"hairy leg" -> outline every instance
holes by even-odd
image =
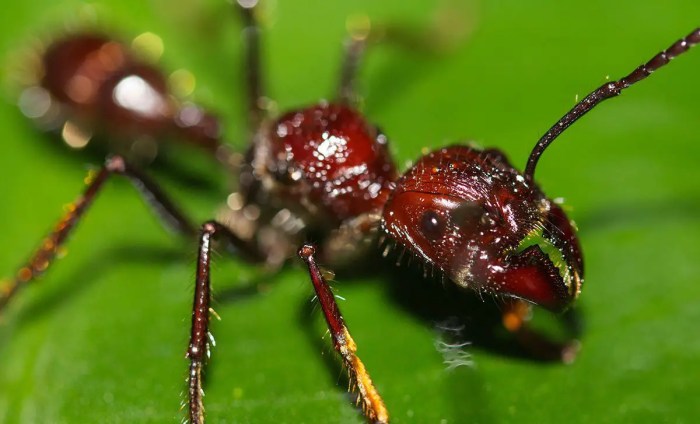
[[[315,246],[306,244],[299,249],[299,255],[307,265],[312,282],[333,340],[335,349],[341,357],[344,365],[348,371],[351,383],[356,387],[358,397],[357,401],[369,421],[375,423],[388,423],[389,419],[388,412],[364,365],[356,353],[357,347],[349,332],[330,288],[318,267],[315,260]]]

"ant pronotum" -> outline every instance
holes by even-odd
[[[582,267],[577,263],[580,258],[575,242],[575,237],[569,226],[567,221],[556,205],[551,203],[545,199],[541,197],[540,204],[547,207],[551,211],[550,222],[554,221],[554,227],[563,231],[565,235],[564,238],[568,243],[564,249],[560,246],[556,246],[560,252],[559,260],[563,259],[566,263],[560,262],[557,267],[558,274],[563,274],[570,273],[569,279],[569,284],[564,284],[568,288],[556,296],[552,296],[550,292],[544,292],[536,290],[525,293],[512,291],[515,289],[523,288],[521,283],[516,284],[511,292],[526,298],[548,306],[552,309],[557,309],[565,303],[568,304],[575,295],[577,291],[579,283],[576,274],[580,273]],[[422,228],[424,234],[432,235],[438,239],[444,232],[446,225],[444,221],[445,217],[450,217],[452,220],[457,218],[470,221],[479,215],[478,225],[495,225],[495,221],[499,221],[493,217],[486,217],[485,222],[481,222],[481,218],[484,214],[478,214],[474,211],[479,211],[482,206],[476,205],[472,202],[455,205],[448,201],[438,202],[440,206],[453,210],[449,213],[443,214],[428,210],[420,216],[417,222],[418,228]],[[202,323],[208,319],[208,294],[206,291],[208,282],[207,278],[198,278],[199,285],[196,285],[200,295],[195,298],[199,300],[203,303],[195,315],[195,323]],[[204,259],[208,257],[208,242],[209,230],[220,230],[214,223],[205,225],[204,229],[204,233],[201,239],[201,254],[199,263],[200,267],[199,277],[204,277],[204,271],[207,271],[208,262]],[[189,352],[196,360],[207,348],[204,336],[207,332],[203,330],[194,332],[191,346]],[[369,411],[368,415],[372,418],[373,415],[382,416],[382,409],[377,398],[373,396],[366,396],[364,404]],[[519,179],[516,174],[510,174],[511,170],[507,168],[502,178],[508,178],[509,174],[513,179],[510,183],[517,184],[521,184],[520,189],[526,192],[530,191],[531,185],[528,189],[528,178]],[[431,261],[451,276],[458,280],[462,279],[463,275],[459,272],[450,275],[450,272],[455,270],[454,264],[450,263],[441,264],[436,257]],[[522,322],[523,316],[514,312],[521,312],[524,310],[519,308],[509,309],[513,313],[508,316],[515,321],[515,325],[512,329],[516,332],[522,331],[523,327],[519,327]],[[311,273],[317,280],[321,280],[321,274],[314,270],[312,261],[311,250],[307,248],[302,250],[304,258],[308,261],[311,268]],[[547,240],[548,237],[546,227],[544,235],[540,234],[530,239],[528,243],[532,243],[531,246],[541,246],[548,243]],[[191,390],[194,395],[190,403],[193,407],[195,419],[199,417],[198,413],[200,400],[198,396],[198,390]],[[194,377],[191,381],[195,388],[199,383],[198,374],[200,369],[200,365],[199,361],[195,360],[193,364]],[[392,226],[391,215],[386,217],[388,232],[394,231],[398,232],[402,230],[399,226]],[[266,258],[268,262],[273,262],[270,257],[275,258],[279,261],[286,256],[284,253],[275,252],[270,250],[274,255],[268,254]],[[115,170],[121,171],[120,167],[124,164],[120,160],[112,158],[108,163]],[[322,305],[327,306],[332,305],[333,300],[331,296],[325,296],[320,294]],[[394,201],[400,201],[393,186],[387,182],[386,187],[380,186],[379,195],[382,188],[391,189],[395,197]],[[358,116],[341,108],[340,111],[352,120],[360,119]],[[257,108],[252,109],[253,115],[252,120],[256,125],[261,118],[254,116],[262,111]],[[533,252],[521,242],[523,240],[518,240],[515,246],[523,249],[523,252]],[[466,149],[460,153],[466,156],[475,155],[480,155],[476,151]],[[293,170],[283,177],[289,177],[292,181],[296,181],[295,176],[295,170]],[[551,262],[556,260],[552,257],[557,253],[550,250],[546,253]],[[394,238],[405,243],[405,237],[394,233]],[[534,160],[529,163],[530,177],[534,171]],[[102,174],[98,175],[98,179],[93,181],[93,186],[100,182],[100,176],[106,176],[104,169]],[[556,274],[549,272],[546,279],[558,279]],[[332,325],[337,327],[339,323],[337,318],[332,318],[330,321]],[[498,153],[492,151],[492,160],[498,161]],[[699,36],[697,30],[693,33],[694,42],[697,42]],[[508,285],[514,280],[502,280],[499,284]],[[244,253],[247,248],[244,242],[239,246]],[[376,202],[381,205],[385,201],[380,196]],[[402,231],[407,231],[409,235],[414,228],[406,228]],[[494,291],[494,287],[487,287],[483,291]],[[278,246],[279,240],[275,239],[271,245]],[[537,212],[527,210],[526,214],[529,218],[533,218],[528,214]],[[452,162],[458,169],[461,164],[456,161]],[[454,252],[453,248],[449,250],[445,249],[445,253]],[[260,96],[252,94],[251,99],[255,99]],[[365,225],[365,222],[359,220],[358,225]],[[314,205],[301,205],[310,209]],[[336,216],[342,215],[342,212],[335,211]],[[175,217],[177,222],[183,223],[183,220]],[[347,236],[352,238],[356,233],[347,234]],[[388,173],[394,171],[388,168],[384,171]],[[533,273],[537,274],[539,272],[535,266]],[[522,306],[522,303],[516,302],[514,306]],[[348,361],[351,363],[357,359],[349,358]],[[415,203],[416,199],[411,199],[411,204]],[[372,217],[368,217],[369,222],[373,222]],[[420,251],[426,251],[429,249],[424,247]],[[422,198],[416,200],[428,201]],[[290,248],[288,245],[284,250],[285,251]],[[443,155],[444,151],[436,154]],[[361,373],[360,381],[364,378]],[[533,193],[539,195],[538,190]],[[270,184],[279,184],[274,181]],[[250,226],[256,223],[251,221]],[[342,210],[348,206],[342,206]],[[551,249],[553,244],[549,243]],[[44,261],[33,261],[35,263]],[[489,262],[494,259],[492,256]],[[205,293],[207,296],[200,296]],[[321,106],[321,111],[325,108]],[[254,177],[253,181],[258,181]],[[474,260],[479,259],[474,256]],[[461,272],[465,268],[460,268]],[[487,174],[490,172],[483,171]],[[294,200],[298,201],[299,197]],[[349,99],[345,96],[345,100]],[[276,201],[273,197],[272,201]],[[534,252],[533,255],[538,256]],[[551,272],[551,265],[549,269]]]

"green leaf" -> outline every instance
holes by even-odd
[[[477,344],[465,348],[476,365],[448,371],[436,343],[435,305],[415,293],[437,293],[429,299],[438,303],[446,289],[412,270],[400,274],[406,281],[389,283],[393,261],[379,262],[389,271],[379,274],[373,264],[355,276],[338,272],[334,285],[360,353],[386,401],[394,422],[445,423],[484,422],[694,422],[698,418],[700,290],[700,84],[700,47],[613,100],[606,102],[567,131],[543,156],[536,178],[550,197],[564,196],[578,225],[586,262],[586,278],[579,304],[584,326],[580,357],[570,366],[540,363]],[[116,179],[107,186],[68,245],[68,255],[4,311],[0,329],[0,422],[180,422],[187,365],[184,354],[188,339],[196,245],[164,232],[127,182]],[[513,1],[447,4],[464,22],[446,31],[472,30],[452,49],[439,55],[387,46],[373,47],[359,78],[366,114],[389,135],[398,164],[417,158],[422,148],[469,140],[503,149],[520,168],[538,137],[580,98],[606,79],[623,75],[698,25],[700,2],[672,0],[659,5],[629,0],[575,4]],[[349,397],[317,310],[312,308],[309,279],[296,260],[281,274],[268,276],[237,259],[219,258],[212,277],[219,296],[214,308],[223,319],[212,328],[217,344],[208,367],[205,402],[210,422],[300,423],[363,422]],[[226,1],[170,1],[94,2],[101,25],[127,39],[150,30],[164,39],[163,69],[188,68],[197,78],[196,98],[224,116],[227,135],[238,150],[246,147],[239,20]],[[16,86],[7,82],[0,105],[0,232],[0,275],[10,275],[25,260],[68,203],[82,190],[86,169],[102,161],[65,149],[58,137],[41,133],[16,109]],[[264,31],[265,69],[269,92],[283,110],[333,95],[347,16],[365,13],[375,22],[399,22],[420,29],[439,6],[428,0],[408,4],[398,1],[313,2],[268,2]],[[18,65],[16,51],[62,32],[63,22],[84,19],[83,3],[30,0],[3,5],[0,47],[5,77]],[[194,170],[219,183],[215,189],[197,189],[159,169],[149,170],[196,221],[208,220],[225,197],[226,177],[198,152],[176,149]],[[261,279],[266,290],[245,297],[224,295]],[[478,328],[482,318],[478,313],[467,324]]]

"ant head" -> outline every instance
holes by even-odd
[[[583,269],[582,258],[575,230],[560,207],[545,196],[534,183],[530,182],[511,166],[500,150],[482,150],[461,146],[454,146],[435,151],[421,158],[399,181],[383,212],[382,227],[389,236],[428,265],[436,267],[458,285],[486,293],[521,298],[555,311],[563,310],[576,298],[580,290]]]

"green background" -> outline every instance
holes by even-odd
[[[395,272],[391,260],[384,263],[387,272],[368,271],[355,277],[338,273],[335,288],[346,300],[340,303],[366,363],[396,422],[442,423],[553,422],[698,422],[700,291],[700,47],[578,122],[544,156],[536,177],[549,196],[565,198],[578,225],[586,262],[586,281],[579,304],[585,325],[580,356],[572,366],[539,363],[477,344],[467,349],[476,365],[447,372],[437,349],[435,323],[415,306],[422,299],[398,294],[397,289],[443,293],[439,283],[423,282],[418,271],[404,272],[405,281],[387,285],[387,275]],[[3,315],[0,325],[0,422],[180,422],[186,369],[184,354],[187,342],[196,247],[164,232],[126,181],[111,181],[69,245],[69,253],[39,284],[24,292]],[[520,168],[535,141],[575,100],[611,77],[621,76],[699,24],[700,3],[694,0],[557,2],[507,0],[453,5],[455,15],[468,14],[476,29],[442,56],[384,46],[373,49],[360,78],[367,116],[389,134],[396,159],[402,167],[424,148],[468,139],[503,149]],[[296,262],[278,275],[263,278],[269,289],[249,297],[220,299],[215,306],[222,319],[213,328],[217,343],[208,372],[205,401],[210,422],[341,423],[363,421],[346,397],[331,351],[317,310],[310,309],[311,290],[304,272]],[[162,66],[170,71],[184,66],[197,76],[196,98],[224,115],[227,135],[239,149],[245,146],[241,76],[240,22],[223,0],[128,1],[97,3],[100,18],[129,38],[147,30],[159,34],[166,44]],[[11,275],[60,215],[61,207],[80,192],[87,165],[100,162],[78,154],[62,154],[56,139],[38,132],[15,107],[13,90],[6,83],[0,108],[0,274]],[[263,33],[269,91],[283,110],[332,95],[347,15],[365,13],[378,22],[400,22],[418,27],[425,26],[436,7],[432,2],[304,1],[267,3],[271,18]],[[48,37],[81,9],[80,3],[30,0],[2,5],[0,51],[6,68],[10,55],[37,36]],[[201,154],[187,152],[193,167],[220,184],[216,189],[200,190],[154,171],[155,176],[198,222],[208,218],[225,196],[225,179]],[[244,286],[261,275],[254,267],[221,258],[212,277],[218,291]]]

